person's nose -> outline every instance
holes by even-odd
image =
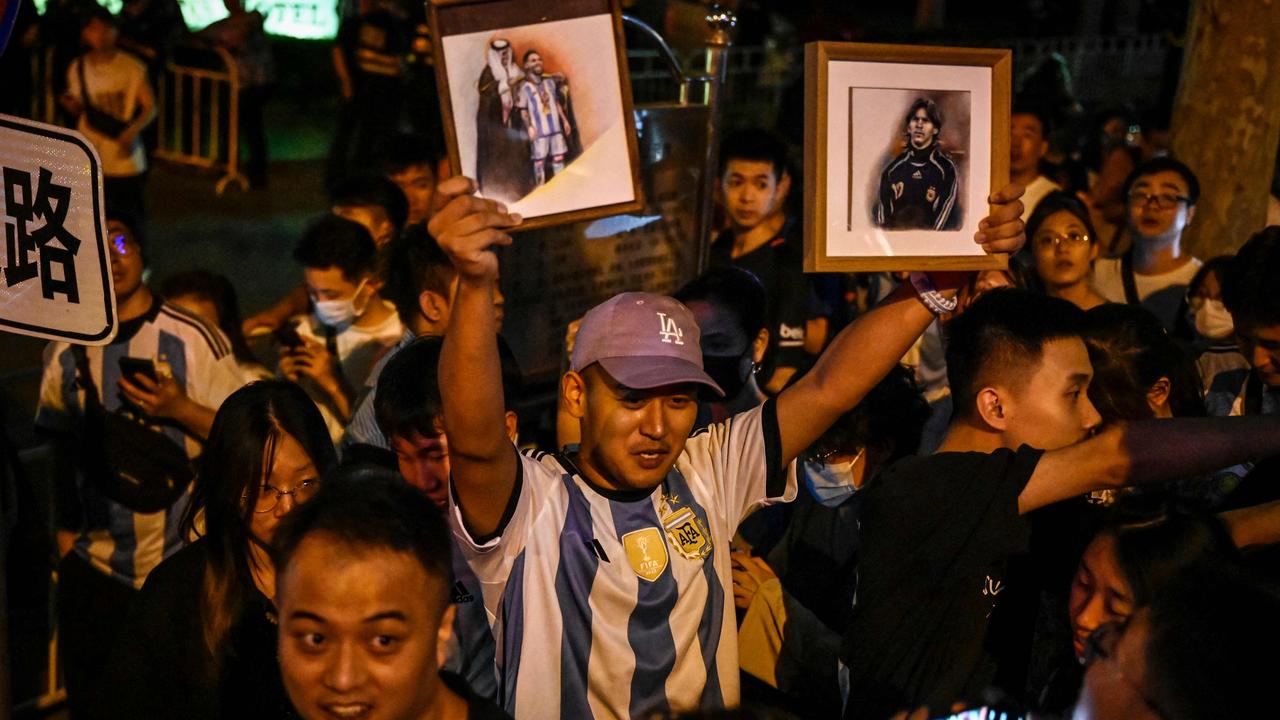
[[[665,434],[666,423],[662,404],[660,400],[655,399],[646,404],[642,414],[640,426],[640,432],[645,436],[652,439],[661,439]]]
[[[1083,399],[1085,406],[1083,410],[1082,425],[1086,431],[1091,432],[1095,430],[1101,425],[1102,421],[1101,415],[1086,394]]]
[[[279,495],[277,501],[273,510],[274,514],[277,518],[281,518],[288,514],[294,507],[295,503],[294,494],[292,492],[285,494],[283,493]]]
[[[359,687],[363,681],[365,673],[360,658],[360,652],[354,643],[340,641],[327,660],[323,681],[326,686],[336,692],[348,692]]]

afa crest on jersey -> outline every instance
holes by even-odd
[[[691,508],[685,507],[675,511],[663,518],[663,524],[672,547],[684,557],[691,560],[699,560],[708,556],[712,549],[712,543],[705,526]]]
[[[926,192],[926,199],[928,202],[932,202],[936,199],[937,195],[937,191],[935,187],[929,186]]]

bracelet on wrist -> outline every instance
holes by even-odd
[[[944,315],[954,312],[958,306],[959,301],[957,297],[948,298],[938,291],[925,272],[910,272],[909,280],[921,303],[935,315]]]

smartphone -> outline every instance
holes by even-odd
[[[285,348],[295,348],[304,346],[305,342],[298,332],[294,325],[289,324],[281,326],[274,331],[273,334],[278,344]]]
[[[119,366],[122,376],[127,378],[137,375],[145,376],[154,382],[158,381],[158,377],[155,364],[151,359],[131,357],[126,356],[119,359]]]

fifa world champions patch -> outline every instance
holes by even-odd
[[[653,526],[626,533],[621,537],[628,562],[638,576],[650,582],[656,581],[667,568],[669,561],[666,545],[659,530]]]

